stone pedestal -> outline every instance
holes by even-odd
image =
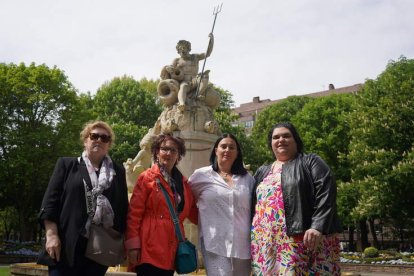
[[[186,154],[180,162],[179,161],[178,167],[182,174],[188,178],[194,171],[194,170],[204,166],[209,166],[209,159],[212,147],[214,143],[218,137],[217,135],[199,131],[179,131],[174,132],[174,136],[178,136],[184,139],[186,148]]]
[[[178,136],[185,140],[186,150],[186,154],[180,162],[179,161],[178,167],[182,174],[188,178],[195,170],[201,167],[207,166],[210,164],[209,159],[212,147],[217,139],[218,137],[217,135],[199,131],[182,131],[174,133],[174,136]],[[197,226],[193,224],[190,221],[186,220],[184,222],[185,233],[188,240],[197,245],[198,243],[198,230]],[[199,261],[202,265],[202,259],[199,251]]]

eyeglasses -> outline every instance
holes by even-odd
[[[160,151],[163,153],[168,153],[168,152],[172,154],[177,154],[178,152],[178,150],[174,148],[166,147],[160,147]]]
[[[100,137],[101,142],[106,143],[110,142],[111,140],[111,136],[105,134],[91,133],[90,132],[89,137],[90,139],[94,141],[97,141]]]

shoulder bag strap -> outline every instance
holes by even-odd
[[[84,187],[85,193],[86,205],[87,209],[87,213],[89,217],[93,218],[95,213],[96,205],[95,201],[93,200],[92,189],[92,185],[90,181],[90,177],[87,171],[86,166],[81,157],[79,157],[78,159],[79,165],[80,163],[79,169],[83,178]],[[89,180],[89,182],[86,181]]]
[[[166,200],[169,210],[170,214],[174,224],[176,234],[179,240],[180,241],[184,241],[183,236],[180,229],[179,224],[179,219],[178,219],[174,209],[170,200],[167,192],[160,182],[160,181],[157,177],[156,181],[158,185],[162,191]]]

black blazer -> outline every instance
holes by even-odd
[[[58,159],[54,170],[43,198],[39,219],[40,224],[44,229],[44,220],[49,220],[55,222],[58,227],[59,236],[62,245],[61,254],[61,261],[70,266],[74,266],[75,252],[76,245],[80,236],[84,231],[84,227],[88,218],[83,180],[83,175],[87,175],[89,179],[84,179],[90,183],[90,179],[84,161],[78,162],[78,158],[70,157],[64,157]],[[116,173],[113,179],[112,186],[103,192],[110,202],[114,213],[114,224],[113,228],[119,232],[124,233],[126,228],[126,219],[128,207],[128,192],[127,188],[124,168],[114,163],[114,169]]]

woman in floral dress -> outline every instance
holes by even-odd
[[[255,174],[256,185],[253,196],[251,241],[252,269],[253,275],[340,275],[339,258],[339,240],[337,235],[341,230],[336,208],[336,186],[332,173],[324,161],[317,154],[303,154],[303,144],[294,126],[289,123],[280,123],[275,125],[269,133],[268,142],[275,158],[275,163],[260,167]]]

